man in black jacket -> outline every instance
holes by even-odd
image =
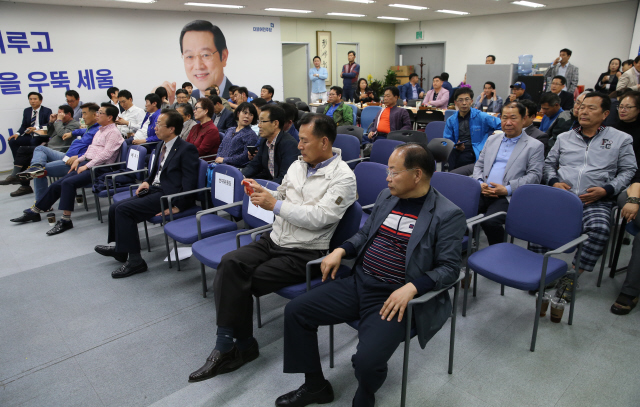
[[[300,153],[298,149],[296,140],[289,134],[283,131],[285,120],[285,112],[280,106],[274,105],[266,105],[261,108],[258,122],[260,141],[257,153],[253,156],[249,151],[249,159],[251,160],[242,171],[243,175],[248,178],[272,180],[280,185],[289,167],[298,157]]]
[[[148,264],[141,258],[137,223],[161,214],[160,197],[192,190],[197,187],[199,161],[197,148],[179,137],[183,124],[182,116],[174,109],[163,109],[156,125],[156,134],[163,143],[159,143],[156,149],[154,158],[149,166],[150,173],[147,179],[137,188],[136,196],[111,205],[109,212],[109,221],[108,242],[116,242],[115,246],[96,246],[95,251],[102,255],[113,257],[124,264],[112,273],[112,278],[122,278],[146,271]],[[164,210],[167,216],[171,210],[174,214],[187,209],[194,204],[194,194],[172,200],[173,207]]]

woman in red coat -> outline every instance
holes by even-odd
[[[188,136],[186,141],[196,146],[200,157],[213,155],[217,153],[221,141],[219,132],[212,119],[214,112],[214,107],[212,102],[207,98],[200,98],[197,102],[194,109],[194,117],[199,123],[192,128]]]

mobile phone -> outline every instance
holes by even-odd
[[[257,153],[258,147],[256,146],[247,146],[247,148],[250,154],[255,155]]]
[[[455,146],[461,145],[465,143],[461,141],[460,141],[456,143],[455,142]]]
[[[242,181],[242,186],[243,184],[246,188],[249,196],[253,194],[255,192],[248,180],[247,181],[246,179]]]
[[[140,190],[137,195],[140,198],[145,196],[149,193],[149,189],[147,188]]]

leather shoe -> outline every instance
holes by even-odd
[[[251,346],[244,350],[239,351],[242,362],[243,365],[256,359],[259,355],[259,346],[256,339],[252,338],[253,344],[252,342]]]
[[[115,247],[111,246],[97,245],[94,249],[97,253],[108,257],[112,257],[116,260],[123,263],[127,261],[128,257],[128,253],[119,253],[115,251]]]
[[[4,180],[0,180],[0,185],[5,185],[20,184],[20,181],[17,176],[12,175],[8,175]]]
[[[53,228],[49,230],[46,234],[50,236],[62,233],[68,230],[73,228],[73,224],[71,220],[65,221],[66,220],[59,219],[56,223]]]
[[[25,211],[27,212],[23,212],[22,216],[9,220],[12,222],[18,223],[37,222],[41,221],[41,217],[40,213],[36,213],[32,211]]]
[[[116,270],[112,272],[112,278],[116,279],[119,278],[123,278],[147,271],[148,269],[146,262],[143,260],[141,264],[132,267],[128,261],[124,263],[121,267]]]
[[[234,344],[234,346],[230,351],[222,353],[218,350],[214,349],[202,367],[189,375],[189,382],[197,382],[206,380],[214,377],[218,375],[234,371],[241,367],[244,363],[241,356],[241,353]]]
[[[29,194],[34,192],[31,186],[27,185],[21,185],[17,190],[10,193],[11,198],[12,197],[16,197]]]
[[[300,407],[315,403],[322,404],[331,403],[334,399],[334,395],[332,387],[330,383],[327,380],[325,387],[317,392],[311,393],[304,384],[298,389],[285,394],[277,398],[275,405],[279,407]]]

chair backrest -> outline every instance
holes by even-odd
[[[128,155],[126,160],[127,164],[126,165],[127,169],[132,170],[139,170],[145,168],[145,162],[147,151],[144,146],[135,145],[131,145],[128,150]],[[135,175],[137,179],[144,179],[146,174],[139,173]]]
[[[242,212],[242,216],[245,223],[247,229],[251,229],[259,227],[268,224],[265,220],[261,219],[253,214],[249,213],[250,208],[248,207],[253,206],[252,211],[257,209],[259,213],[260,212],[265,213],[261,208],[257,208],[249,201],[249,196],[245,194],[243,199]],[[272,181],[257,179],[255,181],[265,188],[272,190],[276,190],[278,187],[280,185]]]
[[[214,207],[232,203],[242,201],[244,197],[244,188],[242,184],[244,177],[238,168],[224,164],[217,164],[214,170],[211,186],[211,197]],[[233,207],[225,211],[237,218],[242,217],[242,207]]]
[[[294,103],[301,101],[301,99],[297,97],[289,97],[285,99],[286,103],[288,103],[294,105],[296,104]]]
[[[358,202],[354,202],[347,210],[339,222],[335,231],[330,241],[329,248],[332,250],[340,246],[347,240],[357,233],[359,229],[362,216],[362,210],[361,206]]]
[[[123,140],[120,150],[119,162],[127,162],[128,157],[129,145]],[[121,166],[122,169],[126,168],[126,164]]]
[[[360,143],[357,138],[347,134],[337,134],[336,140],[333,144],[333,146],[341,150],[341,156],[343,161],[348,161],[357,159],[360,155]],[[349,165],[353,170],[357,163],[349,163]]]
[[[310,112],[309,106],[305,102],[301,101],[297,101],[296,103],[295,101],[295,105],[299,111],[300,110],[307,112]]]
[[[383,107],[377,106],[367,106],[362,110],[361,117],[361,127],[366,130],[370,125],[376,118]]]
[[[402,141],[403,143],[410,142],[419,143],[427,147],[427,137],[425,132],[410,130],[399,130],[397,131],[392,131],[387,135],[387,139],[391,140],[395,140]]]
[[[395,140],[384,139],[380,139],[375,141],[372,147],[370,157],[370,161],[386,165],[388,164],[388,160],[394,149],[398,145],[403,144],[403,142]]]
[[[416,118],[416,122],[421,124],[425,124],[429,123],[433,121],[444,121],[444,113],[440,111],[436,110],[418,110]]]
[[[476,180],[470,177],[448,172],[435,172],[432,177],[430,183],[435,189],[457,206],[465,212],[465,217],[468,219],[477,215],[481,191],[480,183]]]
[[[340,134],[348,134],[352,135],[356,137],[361,141],[362,141],[363,134],[364,132],[364,128],[355,126],[356,125],[343,125],[337,127],[337,133]]]
[[[417,102],[421,102],[424,100],[422,99],[409,99],[411,100],[407,100],[407,106],[413,107],[417,107]]]
[[[583,204],[577,195],[561,189],[543,185],[528,184],[520,187],[513,193],[508,210],[505,225],[507,233],[513,237],[544,246],[551,249],[555,249],[580,236],[582,231]]]
[[[456,110],[446,110],[445,113],[445,121],[449,119],[449,117],[453,116],[454,115],[459,111]]]
[[[437,162],[447,162],[450,154],[454,147],[454,142],[448,139],[444,138],[435,138],[428,143],[427,147],[434,157]]]
[[[388,167],[383,164],[372,162],[362,162],[355,167],[354,172],[356,177],[357,187],[357,201],[363,206],[374,204],[380,192],[388,187],[386,171]]]
[[[444,132],[446,121],[434,121],[429,123],[428,123],[425,129],[425,133],[427,138],[427,143],[436,138],[442,138]]]
[[[354,104],[348,104],[352,109],[353,114],[352,119],[353,117],[353,125],[356,125],[357,121],[357,117],[358,109],[356,105]]]

